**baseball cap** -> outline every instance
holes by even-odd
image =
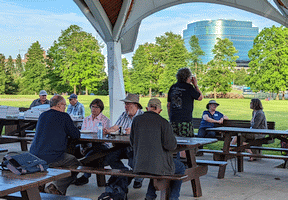
[[[73,98],[77,99],[77,95],[73,93],[74,94],[69,95],[71,96],[67,98],[69,99],[72,99]]]
[[[160,100],[156,98],[151,98],[153,99],[150,99],[148,103],[148,107],[155,107],[161,109],[161,101]]]
[[[47,92],[45,90],[41,90],[39,94],[41,96],[47,96]]]

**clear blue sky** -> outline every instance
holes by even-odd
[[[7,59],[10,54],[14,59],[20,53],[22,57],[34,41],[39,41],[42,47],[46,50],[53,45],[53,41],[57,40],[61,34],[61,30],[67,29],[70,25],[75,24],[83,28],[84,31],[91,33],[104,44],[92,26],[76,5],[73,0],[0,0],[0,53],[4,54]],[[155,42],[155,37],[163,35],[166,31],[171,31],[178,34],[182,34],[183,29],[186,29],[187,24],[196,21],[202,20],[231,19],[247,21],[252,21],[253,25],[259,27],[261,31],[264,27],[271,27],[272,25],[281,26],[273,21],[257,15],[231,7],[221,5],[205,3],[187,3],[163,10],[148,17],[142,21],[136,44],[134,51],[137,49],[138,45],[148,42]],[[130,61],[132,60],[133,53],[123,55]],[[106,57],[106,46],[102,51]]]

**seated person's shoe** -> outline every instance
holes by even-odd
[[[63,195],[57,188],[54,184],[51,183],[51,184],[46,187],[45,188],[44,190],[46,193],[59,195]]]
[[[77,186],[79,186],[87,184],[89,182],[89,178],[86,178],[83,174],[80,178],[76,179],[77,180],[73,183]]]
[[[203,152],[199,152],[199,150],[196,154],[196,156],[203,156],[205,154]]]
[[[142,182],[134,181],[133,187],[134,189],[138,189],[142,187]]]

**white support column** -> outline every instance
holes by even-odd
[[[109,93],[110,115],[111,126],[112,125],[113,126],[120,115],[121,115],[125,108],[123,102],[119,100],[125,99],[125,95],[124,82],[122,68],[121,47],[121,43],[119,42],[107,42],[107,51],[108,55],[107,59],[108,65],[108,71]]]

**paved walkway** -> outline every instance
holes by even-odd
[[[209,166],[208,173],[200,178],[202,187],[203,196],[195,199],[192,195],[191,183],[187,182],[183,183],[181,191],[181,200],[191,199],[208,200],[212,199],[241,200],[259,200],[257,199],[266,200],[278,200],[288,199],[288,169],[274,168],[284,162],[281,160],[263,159],[255,162],[247,162],[248,158],[244,158],[244,172],[234,174],[232,163],[235,167],[235,160],[228,161],[226,173],[224,179],[217,179],[218,167]],[[99,188],[96,184],[96,176],[92,175],[89,183],[83,186],[79,186],[71,185],[68,189],[67,196],[76,196],[85,197],[97,200],[99,195],[104,191],[104,187]],[[141,189],[133,189],[132,184],[129,187],[128,200],[137,200],[139,199],[144,200],[146,191],[149,182],[146,178]],[[4,145],[0,145],[0,148],[7,148],[11,151],[20,151],[20,144],[6,144]],[[207,154],[204,156],[198,159],[212,159],[212,154]],[[81,174],[78,175],[80,178]]]

